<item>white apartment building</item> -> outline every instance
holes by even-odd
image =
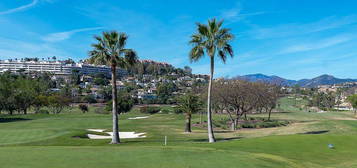
[[[102,73],[110,77],[111,73],[111,68],[107,66],[101,65],[103,66],[98,66],[96,65],[79,63],[75,64],[66,64],[62,62],[58,61],[28,61],[14,60],[16,61],[10,60],[0,60],[0,73],[8,71],[13,72],[19,72],[17,71],[22,70],[26,73],[37,72],[47,72],[56,75],[68,75],[72,74],[73,70],[77,70],[81,73],[85,75],[98,73]],[[120,76],[128,74],[127,73],[127,71],[123,69],[118,69],[117,72]]]

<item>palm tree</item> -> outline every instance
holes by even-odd
[[[210,60],[210,74],[208,90],[207,107],[208,129],[208,137],[210,143],[215,142],[215,138],[213,133],[211,111],[211,97],[212,83],[214,71],[214,61],[216,56],[225,63],[228,55],[233,57],[233,50],[229,42],[235,37],[230,33],[230,29],[225,28],[221,28],[223,21],[217,21],[215,19],[208,20],[208,25],[197,23],[197,32],[191,36],[190,44],[194,47],[190,50],[189,57],[191,62],[195,62],[202,58],[205,54],[209,56]]]
[[[112,107],[113,119],[113,135],[112,139],[111,144],[116,144],[120,143],[118,123],[118,119],[117,98],[117,89],[116,85],[117,73],[117,67],[123,68],[127,68],[133,65],[137,62],[137,55],[135,51],[131,49],[126,49],[125,47],[128,37],[125,33],[119,33],[115,31],[109,32],[103,32],[101,36],[95,36],[97,43],[92,44],[93,50],[88,53],[90,57],[88,61],[90,63],[102,65],[109,65],[111,68],[112,78],[111,83],[112,81],[112,101],[113,109]]]
[[[192,132],[191,127],[191,122],[192,114],[199,111],[201,108],[201,102],[199,97],[190,93],[189,93],[185,95],[184,95],[179,98],[178,103],[179,103],[178,108],[184,112],[186,121],[185,122],[185,132]]]

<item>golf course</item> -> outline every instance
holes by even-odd
[[[167,113],[159,113],[151,115],[146,118],[128,119],[147,115],[141,113],[135,108],[130,112],[120,115],[119,128],[123,131],[145,133],[143,137],[127,139],[122,139],[122,143],[114,146],[109,144],[110,139],[88,139],[86,134],[99,134],[86,129],[100,129],[111,130],[111,114],[95,114],[92,107],[87,114],[82,114],[77,108],[69,108],[63,113],[54,115],[52,114],[4,115],[0,117],[0,156],[1,167],[8,168],[32,167],[41,168],[53,167],[58,168],[80,167],[93,168],[101,167],[112,168],[120,166],[122,168],[128,167],[163,168],[170,167],[174,168],[213,167],[223,166],[228,167],[240,167],[244,168],[259,167],[319,168],[326,167],[357,167],[357,161],[354,159],[357,153],[356,147],[357,137],[357,122],[353,117],[353,113],[344,111],[319,113],[305,111],[298,108],[296,103],[304,103],[284,97],[280,101],[281,112],[272,113],[272,119],[289,120],[290,124],[286,126],[270,128],[240,129],[236,131],[232,131],[215,127],[216,138],[218,142],[213,144],[207,143],[207,133],[205,128],[194,126],[191,133],[184,133],[184,118],[183,114]],[[200,117],[196,113],[193,117],[193,123],[197,123]],[[263,117],[267,114],[251,114],[248,116]],[[223,116],[214,113],[214,121]],[[165,146],[165,136],[168,138]],[[170,109],[169,105],[164,108]]]

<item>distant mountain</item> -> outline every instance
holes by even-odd
[[[297,81],[285,79],[277,76],[270,76],[262,74],[249,74],[251,75],[237,76],[233,79],[245,80],[251,82],[263,82],[273,84],[288,86],[296,84]]]
[[[325,75],[327,74],[308,80],[299,80],[297,84],[301,86],[308,87],[315,87],[319,85],[330,85],[343,83],[348,82],[357,82],[357,80],[355,79],[340,79],[330,75]]]
[[[322,75],[318,77],[311,79],[294,80],[290,80],[282,78],[278,76],[270,76],[262,74],[249,74],[251,75],[238,76],[233,79],[247,80],[245,81],[256,82],[263,82],[285,86],[289,86],[298,85],[302,87],[316,87],[319,85],[330,85],[348,82],[357,82],[357,79],[340,79],[330,75]]]

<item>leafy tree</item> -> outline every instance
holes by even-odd
[[[60,92],[61,96],[67,97],[71,97],[72,95],[72,87],[68,84],[67,83],[61,88]]]
[[[97,103],[97,101],[94,96],[95,95],[87,95],[83,97],[83,101],[90,104],[93,103]]]
[[[72,70],[71,76],[70,80],[71,78],[71,84],[75,85],[79,85],[80,83],[80,75],[81,75],[79,70],[77,69],[73,69],[75,70]]]
[[[65,64],[75,64],[75,61],[73,59],[69,58],[66,60],[64,60]]]
[[[49,105],[48,104],[48,97],[43,95],[39,95],[35,97],[33,104],[32,104],[35,110],[35,113],[39,113],[41,108],[41,107]]]
[[[197,23],[197,32],[191,36],[190,45],[191,43],[193,47],[190,52],[189,57],[191,61],[197,61],[201,59],[205,54],[209,56],[210,62],[210,74],[208,91],[207,106],[208,130],[208,137],[210,143],[215,142],[215,138],[213,132],[211,110],[211,97],[212,83],[214,72],[214,61],[216,56],[225,63],[227,59],[227,55],[233,56],[233,50],[229,42],[235,37],[230,33],[230,29],[222,28],[223,21],[216,21],[216,19],[211,19],[213,20],[209,20],[207,25],[199,23]]]
[[[191,75],[192,73],[192,68],[188,67],[190,66],[185,66],[184,69],[185,73],[188,73],[186,74]]]
[[[120,143],[119,135],[118,130],[119,132],[118,123],[118,115],[117,111],[119,111],[117,108],[117,89],[116,85],[117,73],[117,67],[128,68],[133,65],[137,62],[137,55],[135,51],[131,49],[126,49],[125,47],[128,37],[125,33],[119,33],[115,31],[109,32],[103,32],[101,36],[97,36],[93,37],[97,40],[98,43],[92,44],[93,50],[89,52],[89,62],[95,64],[104,65],[108,65],[111,67],[112,75],[111,81],[112,83],[112,91],[113,99],[112,101],[113,107],[112,111],[113,115],[113,135],[112,139],[111,144],[116,144]]]
[[[170,82],[171,83],[162,83],[158,85],[157,90],[157,94],[159,99],[159,103],[166,103],[171,96],[172,94],[172,92],[177,91],[177,87],[174,83]]]
[[[357,118],[357,113],[356,115],[357,111],[357,94],[356,94],[349,96],[347,100],[349,101],[352,106],[354,110],[354,114]]]
[[[102,95],[104,100],[107,101],[111,100],[112,98],[111,94],[113,93],[111,93],[112,87],[110,86],[100,86],[100,90],[99,88],[98,93]]]
[[[94,78],[93,83],[96,85],[107,85],[109,83],[108,80],[107,80],[104,78]]]
[[[15,101],[14,95],[15,89],[15,84],[14,86],[15,78],[9,73],[11,72],[7,72],[1,75],[0,76],[0,110],[8,111],[11,116],[16,109],[16,107],[14,103]]]
[[[185,132],[192,132],[191,127],[191,122],[192,114],[198,112],[201,108],[202,103],[201,102],[199,97],[194,95],[190,93],[180,97],[178,101],[178,108],[185,113],[185,119],[186,117],[185,126]]]
[[[313,95],[312,98],[309,103],[310,106],[314,106],[318,107],[322,109],[329,109],[333,108],[333,107],[336,103],[336,98],[334,94],[330,92],[328,93],[320,92]]]
[[[134,100],[129,93],[125,92],[120,92],[120,94],[118,94],[117,101],[118,101],[117,106],[117,112],[118,114],[123,113],[129,112],[132,108],[134,105]],[[109,101],[105,109],[108,111],[112,111],[113,107],[112,101]]]
[[[35,81],[26,79],[21,77],[17,79],[15,84],[17,89],[14,92],[14,96],[15,100],[13,103],[15,104],[18,111],[23,111],[24,114],[27,114],[27,111],[30,106],[32,106],[36,96],[37,96],[35,91],[34,89]]]
[[[65,107],[69,106],[70,102],[71,102],[69,98],[58,95],[53,95],[48,97],[48,103],[49,107],[54,114],[58,114],[62,112]]]

